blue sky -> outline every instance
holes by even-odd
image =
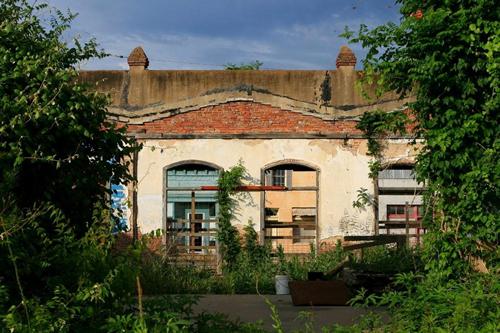
[[[393,0],[162,0],[48,0],[50,5],[62,10],[69,10],[79,14],[73,23],[69,34],[87,40],[93,36],[108,53],[127,56],[135,46],[141,45],[150,59],[150,69],[220,69],[223,64],[247,62],[257,60],[264,62],[263,68],[276,69],[335,69],[335,59],[339,48],[347,42],[338,36],[346,26],[356,30],[362,23],[372,27],[390,21],[399,21],[398,9]],[[126,59],[110,57],[102,60],[93,60],[81,65],[86,69],[127,69]],[[360,60],[364,53],[358,45],[350,45]]]

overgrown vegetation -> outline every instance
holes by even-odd
[[[413,135],[424,140],[416,162],[417,179],[426,183],[425,201],[427,209],[424,222],[429,231],[424,238],[423,255],[426,268],[416,275],[401,275],[398,283],[405,291],[388,293],[381,297],[368,297],[374,304],[389,305],[392,310],[393,321],[390,326],[377,325],[379,331],[399,331],[498,332],[499,312],[499,256],[498,243],[499,235],[500,169],[498,160],[500,144],[498,135],[499,79],[500,12],[495,1],[430,1],[400,0],[402,18],[400,24],[390,23],[370,30],[363,24],[358,33],[346,32],[346,36],[369,50],[364,63],[366,84],[376,83],[380,92],[397,91],[401,97],[414,96],[415,101],[408,104],[415,127]],[[377,140],[379,132],[393,133],[403,125],[397,120],[393,129],[391,119],[395,114],[365,113],[359,127],[370,137],[369,148],[374,158],[371,168],[372,176],[378,171],[382,150]]]
[[[498,225],[500,189],[500,171],[498,160],[500,141],[498,137],[499,82],[499,11],[494,1],[450,1],[445,3],[430,1],[400,1],[403,18],[400,25],[388,24],[370,31],[364,25],[352,41],[360,43],[369,50],[364,63],[367,81],[377,83],[381,91],[398,91],[402,98],[412,94],[416,99],[409,106],[415,119],[415,134],[423,140],[423,148],[419,153],[416,168],[418,179],[427,183],[426,202],[432,213],[428,215],[427,224],[432,231],[426,241],[429,252],[429,267],[445,279],[452,275],[458,276],[468,270],[472,258],[482,258],[494,271],[498,258]],[[377,128],[379,113],[366,115],[364,130]],[[413,14],[420,10],[418,17]]]
[[[269,245],[259,245],[257,235],[251,223],[245,226],[244,243],[235,261],[231,267],[225,267],[223,274],[219,275],[214,274],[213,268],[186,264],[177,262],[175,257],[160,254],[149,256],[143,256],[139,264],[143,291],[147,295],[178,294],[275,294],[275,275],[286,274],[293,280],[308,280],[308,272],[320,272],[327,273],[348,256],[349,260],[346,266],[355,270],[364,272],[386,274],[389,278],[400,272],[419,272],[423,267],[418,250],[389,248],[383,246],[366,249],[360,257],[344,251],[339,243],[334,249],[317,254],[314,250],[310,253],[301,256],[293,255],[285,255],[281,247],[273,253]]]
[[[106,98],[91,92],[77,82],[76,63],[100,55],[94,42],[69,46],[60,41],[72,18],[59,12],[43,21],[39,15],[47,7],[20,0],[3,0],[0,8],[0,198],[0,332],[264,332],[260,326],[235,323],[220,315],[194,314],[192,308],[196,297],[186,295],[149,298],[142,296],[157,293],[234,293],[273,292],[275,274],[285,272],[295,279],[305,279],[308,271],[328,271],[346,256],[341,248],[303,258],[286,258],[281,250],[275,258],[268,245],[260,245],[252,224],[246,227],[243,241],[231,223],[235,210],[234,194],[245,170],[241,165],[221,174],[219,199],[221,228],[219,234],[224,260],[224,274],[220,277],[207,270],[173,264],[164,257],[145,254],[145,243],[137,243],[125,252],[112,254],[113,236],[106,184],[112,177],[118,183],[133,179],[127,172],[126,157],[136,149],[135,144],[105,119]],[[351,258],[350,266],[373,272],[397,274],[393,290],[382,294],[361,292],[353,301],[366,305],[385,305],[391,310],[392,320],[387,325],[376,316],[369,316],[353,327],[334,326],[323,331],[346,332],[496,332],[500,321],[498,265],[498,212],[500,173],[498,158],[499,61],[500,29],[499,11],[494,1],[406,1],[400,1],[403,18],[400,25],[389,24],[370,31],[364,26],[353,40],[370,48],[365,62],[366,80],[376,81],[381,89],[416,95],[416,101],[410,105],[417,125],[415,134],[425,139],[417,165],[417,176],[427,184],[426,202],[431,212],[425,216],[429,232],[425,238],[422,261],[418,254],[382,248],[366,251],[362,259]],[[374,140],[401,127],[403,119],[397,114],[368,113],[359,125]],[[376,159],[383,156],[380,142],[370,140],[370,151],[374,157],[373,174],[377,169]],[[283,330],[275,307],[271,306],[276,332]],[[473,272],[473,263],[483,264],[483,273]],[[306,324],[305,331],[312,331],[312,325]]]
[[[109,214],[109,191],[106,184],[112,179],[125,183],[131,179],[125,158],[136,149],[134,142],[125,136],[124,129],[119,130],[106,121],[107,97],[91,92],[77,81],[76,63],[101,55],[93,41],[83,44],[75,41],[72,47],[63,42],[61,38],[73,16],[56,11],[49,17],[46,5],[33,5],[21,0],[7,0],[0,2],[0,147],[0,330],[12,332],[74,331],[78,328],[98,329],[102,319],[121,307],[120,303],[133,293],[133,282],[129,277],[136,276],[133,265],[125,265],[121,257],[113,258],[109,255],[109,241],[113,218]]]

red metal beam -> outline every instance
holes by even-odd
[[[235,191],[248,192],[270,191],[283,191],[287,190],[287,186],[277,186],[255,185],[244,185],[242,186],[238,186]],[[216,186],[201,186],[200,189],[202,191],[218,191],[220,187]]]

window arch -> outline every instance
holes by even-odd
[[[182,252],[209,254],[215,251],[216,236],[214,231],[217,227],[218,206],[215,191],[200,191],[200,187],[209,185],[216,185],[222,168],[212,163],[198,160],[186,160],[170,164],[164,168],[165,208],[165,222],[168,242],[176,244],[178,249]]]
[[[175,162],[168,165],[164,167],[164,171],[170,169],[176,168],[180,166],[187,165],[194,165],[205,166],[209,168],[219,170],[223,170],[223,168],[216,164],[210,162],[199,160],[184,160],[176,162]]]
[[[306,253],[310,251],[311,245],[317,246],[318,218],[319,172],[319,168],[312,164],[301,160],[287,159],[267,164],[261,171],[261,181],[263,185],[285,186],[287,191],[265,191],[263,197],[263,211],[261,215],[264,221],[264,238],[272,243],[273,248],[283,246],[285,253]]]

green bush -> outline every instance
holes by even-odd
[[[145,294],[153,295],[170,294],[200,294],[213,293],[213,290],[218,283],[219,278],[215,276],[212,270],[207,268],[190,265],[176,263],[162,256],[152,256],[142,262],[140,268],[140,274],[141,280]]]
[[[424,266],[422,262],[420,248],[393,248],[386,246],[378,246],[375,247],[364,249],[362,253],[362,257],[352,257],[349,267],[366,272],[392,274],[408,272],[422,271]]]
[[[500,281],[497,274],[473,274],[462,280],[451,280],[441,283],[429,277],[412,273],[398,274],[396,283],[402,290],[388,292],[380,296],[371,295],[366,298],[363,291],[354,300],[360,301],[363,306],[372,305],[388,307],[391,318],[391,323],[387,324],[378,323],[377,327],[378,331],[401,332],[498,332],[500,319]]]

